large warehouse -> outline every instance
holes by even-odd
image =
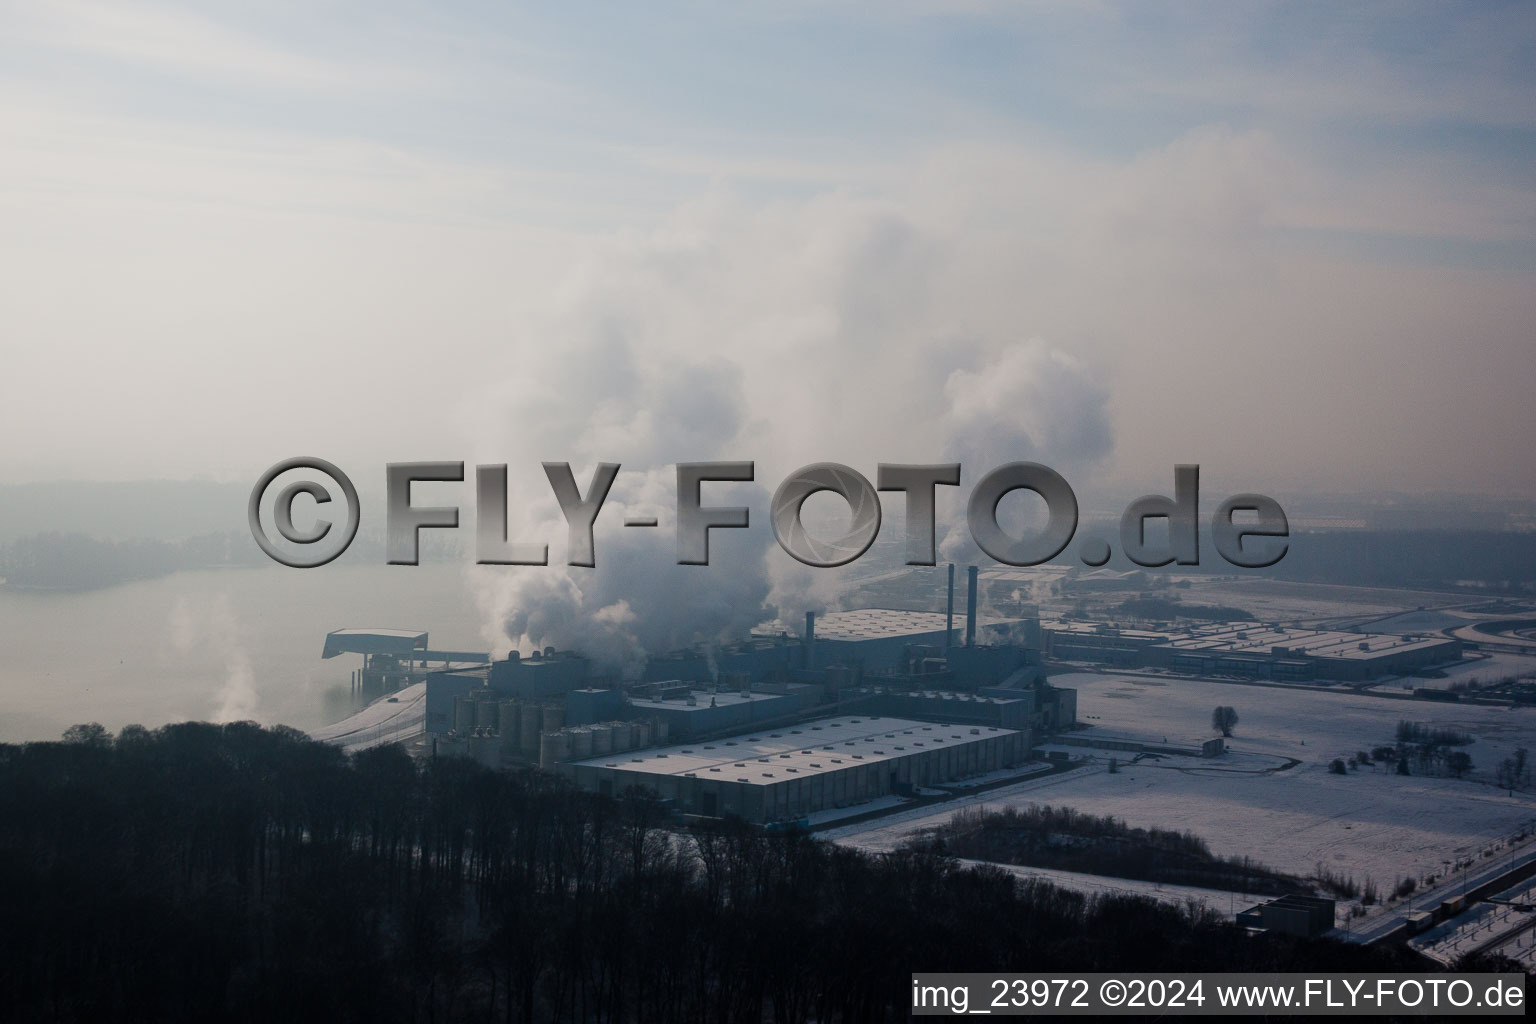
[[[1146,664],[1197,674],[1238,675],[1297,680],[1316,679],[1361,680],[1412,672],[1431,665],[1453,662],[1461,656],[1461,641],[1432,634],[1379,634],[1293,628],[1250,622],[1203,626],[1145,650]]]
[[[862,803],[910,787],[937,783],[1016,765],[1028,757],[1027,733],[990,726],[945,725],[895,718],[862,716],[819,720],[780,730],[693,744],[562,763],[559,769],[585,788],[614,795],[633,785],[644,785],[685,812],[710,816],[734,815],[756,822],[793,820],[819,811]]]
[[[1154,667],[1198,675],[1242,676],[1295,681],[1315,679],[1362,680],[1409,673],[1429,666],[1454,662],[1461,657],[1461,641],[1436,634],[1387,634],[1299,628],[1252,622],[1209,624],[1174,630],[1119,629],[1102,623],[1075,622],[1044,622],[1048,656],[1060,660],[1083,661],[1129,667]]]

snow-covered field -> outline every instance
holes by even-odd
[[[1404,612],[1476,603],[1476,598],[1454,593],[1345,586],[1265,579],[1237,579],[1188,576],[1192,588],[1184,592],[1184,600],[1192,603],[1230,605],[1244,608],[1262,621],[1281,622],[1311,622],[1341,618],[1372,619]]]
[[[1445,689],[1458,682],[1473,679],[1485,685],[1499,681],[1509,676],[1522,677],[1536,676],[1536,648],[1532,656],[1504,653],[1475,654],[1460,663],[1440,669],[1445,678],[1391,677],[1382,680],[1375,688],[1385,690],[1411,690],[1417,688]]]
[[[1224,914],[1231,914],[1274,897],[1264,895],[1240,893],[1205,888],[1122,879],[1056,870],[1012,865],[996,865],[1019,878],[1038,880],[1090,895],[1129,895],[1146,896],[1164,902],[1186,907],[1192,901]],[[960,863],[970,865],[984,863],[961,858]]]
[[[1231,749],[1299,758],[1325,770],[1329,760],[1394,742],[1397,721],[1404,719],[1459,728],[1473,735],[1475,742],[1463,748],[1474,759],[1473,779],[1491,779],[1496,763],[1521,745],[1536,751],[1536,709],[1383,699],[1342,689],[1333,692],[1160,677],[1089,673],[1076,673],[1050,677],[1053,684],[1078,689],[1079,720],[1106,730],[1153,738],[1210,735],[1210,713],[1216,705],[1230,705],[1239,712],[1240,724],[1228,744]],[[1469,788],[1458,783],[1457,793]]]
[[[1082,673],[1052,678],[1052,683],[1079,688],[1079,717],[1107,731],[1157,740],[1209,734],[1210,710],[1218,704],[1235,706],[1241,718],[1227,755],[1219,758],[1163,757],[1128,765],[1122,752],[1118,773],[1104,771],[1110,752],[1078,749],[1099,758],[1098,770],[1071,772],[983,796],[974,802],[995,807],[1050,803],[1121,818],[1134,826],[1188,830],[1204,838],[1218,855],[1244,856],[1286,872],[1310,876],[1320,862],[1332,873],[1373,879],[1385,890],[1398,878],[1441,873],[1447,860],[1480,856],[1536,817],[1536,798],[1518,792],[1512,798],[1483,781],[1396,775],[1391,770],[1366,768],[1339,777],[1326,769],[1331,759],[1392,742],[1399,718],[1463,728],[1477,738],[1467,749],[1481,779],[1516,746],[1536,747],[1536,711],[1399,701],[1344,692],[1301,691],[1210,682]],[[840,833],[839,841],[870,849],[892,849],[915,830],[943,823],[956,808],[949,806],[932,814],[868,823]],[[1279,770],[1293,758],[1302,763]]]

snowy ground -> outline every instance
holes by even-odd
[[[1232,914],[1273,898],[1272,896],[1238,893],[1222,890],[1130,880],[1048,869],[1010,865],[996,865],[1022,879],[1036,879],[1090,895],[1131,895],[1148,896],[1163,902],[1184,906],[1191,902],[1199,903],[1224,914]],[[961,858],[960,863],[968,865],[986,863]]]
[[[1183,599],[1191,603],[1229,605],[1244,608],[1263,622],[1316,622],[1345,618],[1360,620],[1378,619],[1398,613],[1476,604],[1483,599],[1457,593],[1345,586],[1264,579],[1239,579],[1186,576],[1192,586],[1183,592]]]
[[[1342,689],[1332,692],[1162,677],[1089,673],[1051,676],[1052,684],[1078,688],[1079,720],[1110,731],[1160,739],[1212,734],[1209,727],[1211,710],[1218,705],[1234,706],[1241,717],[1235,736],[1227,742],[1232,749],[1298,758],[1324,769],[1331,759],[1394,742],[1397,721],[1404,719],[1459,728],[1473,735],[1475,742],[1462,748],[1474,759],[1473,780],[1491,780],[1497,763],[1522,745],[1536,752],[1536,709],[1383,699]]]
[[[1382,690],[1399,691],[1421,688],[1447,689],[1454,683],[1474,679],[1483,684],[1495,683],[1508,676],[1523,677],[1536,676],[1536,647],[1532,656],[1504,653],[1472,653],[1464,660],[1454,665],[1441,668],[1444,678],[1426,678],[1410,676],[1385,678],[1373,688]]]
[[[1459,628],[1480,617],[1457,611],[1426,610],[1422,611],[1412,611],[1359,623],[1361,629],[1368,632],[1393,633],[1439,633],[1447,629]]]
[[[1209,733],[1210,710],[1219,703],[1236,707],[1241,718],[1228,755],[1213,759],[1167,756],[1127,765],[1124,753],[1075,749],[1098,758],[1093,766],[984,794],[962,803],[1000,807],[1050,803],[1118,817],[1135,826],[1188,830],[1205,839],[1217,855],[1248,857],[1284,872],[1311,876],[1320,862],[1330,871],[1389,888],[1396,879],[1444,873],[1444,861],[1483,856],[1536,817],[1536,798],[1517,792],[1513,798],[1481,781],[1408,776],[1367,768],[1341,777],[1326,770],[1330,760],[1392,741],[1400,717],[1461,728],[1478,738],[1468,749],[1482,777],[1515,746],[1536,747],[1536,710],[1412,703],[1354,694],[1083,673],[1052,678],[1054,684],[1078,687],[1080,717],[1106,730],[1158,741]],[[869,849],[891,849],[917,830],[943,823],[960,804],[956,803],[836,830],[838,841]],[[1120,758],[1120,772],[1106,772],[1109,756]],[[1294,758],[1302,763],[1282,770]]]
[[[424,730],[426,683],[417,683],[378,700],[348,718],[310,732],[311,739],[336,745],[352,752],[413,737]]]

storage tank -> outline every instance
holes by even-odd
[[[589,758],[593,755],[593,737],[590,729],[578,727],[570,730],[571,756],[573,760],[581,760]]]
[[[611,722],[606,724],[611,731],[612,737],[612,751],[617,754],[630,749],[630,740],[627,723],[621,722]]]
[[[637,722],[621,722],[617,727],[615,736],[622,736],[624,740],[624,750],[633,750],[640,746]]]
[[[498,731],[499,726],[498,703],[492,700],[478,700],[475,705],[475,727],[492,731]]]
[[[592,739],[592,756],[599,756],[608,754],[613,751],[613,730],[610,724],[599,724],[591,727]]]
[[[637,749],[647,748],[653,745],[653,723],[649,720],[643,720],[635,723],[635,726],[638,731],[639,738],[636,744]]]
[[[468,735],[475,728],[475,705],[472,697],[464,696],[457,696],[454,700],[453,730],[461,735]]]
[[[519,749],[521,754],[530,759],[538,756],[540,745],[540,708],[524,704],[520,710]]]
[[[539,762],[541,768],[546,770],[553,769],[557,762],[569,760],[569,742],[568,735],[563,732],[547,732],[542,734]]]
[[[499,713],[499,729],[502,734],[509,738],[509,742],[515,747],[520,738],[520,706],[518,702],[510,700],[500,701]]]
[[[664,719],[658,719],[654,721],[653,728],[652,739],[654,745],[665,745],[668,740],[670,732],[669,722]]]
[[[560,730],[564,723],[563,707],[557,705],[548,705],[543,708],[542,715],[542,732],[556,732]]]

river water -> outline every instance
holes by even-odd
[[[386,627],[428,630],[434,649],[488,650],[468,573],[476,570],[453,564],[398,566],[335,563],[313,571],[271,567],[184,572],[153,580],[76,593],[40,593],[0,586],[0,742],[54,739],[71,723],[96,721],[114,731],[130,721],[152,727],[178,720],[249,720],[311,729],[343,716],[349,711],[348,682],[361,657],[319,658],[326,632],[343,627]]]

